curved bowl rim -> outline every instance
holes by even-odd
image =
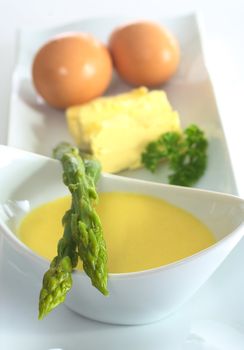
[[[108,273],[109,279],[121,279],[141,277],[150,274],[159,273],[166,270],[175,268],[179,266],[187,263],[210,252],[234,238],[239,233],[240,238],[244,235],[244,231],[242,234],[240,229],[244,224],[244,218],[243,222],[227,235],[210,246],[194,254],[174,262],[149,269],[140,271],[120,273]],[[154,186],[159,186],[162,188],[168,188],[177,189],[183,192],[198,192],[207,195],[211,195],[220,196],[224,199],[232,199],[238,201],[243,204],[244,209],[244,200],[238,196],[226,193],[196,188],[191,188],[160,183],[132,178],[128,178],[123,176],[105,173],[102,173],[102,177],[106,179],[115,179],[126,182],[131,182]],[[0,217],[0,226],[6,239],[13,245],[15,246],[21,255],[25,255],[29,258],[33,259],[40,265],[48,267],[49,263],[48,260],[42,257],[33,251],[28,247],[4,224]],[[60,163],[56,160],[42,155],[37,155],[30,152],[17,149],[13,147],[4,146],[0,145],[0,148],[7,149],[24,155],[27,157],[44,159],[48,162],[55,163]],[[85,275],[84,271],[73,270],[73,274],[78,274]]]

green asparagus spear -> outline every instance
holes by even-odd
[[[71,273],[73,268],[77,266],[78,254],[82,261],[84,270],[91,279],[92,284],[105,295],[108,295],[107,284],[107,257],[106,248],[101,223],[97,214],[94,208],[94,204],[98,198],[95,186],[100,174],[101,169],[100,165],[97,161],[90,159],[83,161],[79,155],[78,149],[73,147],[66,143],[63,143],[54,149],[54,157],[62,162],[63,170],[63,181],[68,187],[72,195],[72,200],[71,209],[67,211],[63,219],[64,230],[64,234],[58,245],[58,255],[53,260],[48,271],[45,274],[43,280],[43,287],[40,294],[39,309],[39,318],[42,318],[54,308],[65,300],[66,295],[72,286],[72,278]]]
[[[49,269],[45,274],[43,280],[43,284],[39,299],[39,319],[41,319],[53,309],[65,300],[66,295],[72,286],[72,277],[71,275],[72,269],[76,267],[78,262],[78,255],[76,251],[76,244],[72,237],[71,230],[71,209],[65,213],[63,218],[64,232],[63,237],[59,240],[58,247],[58,254],[52,261]]]
[[[39,302],[39,319],[41,319],[49,313],[53,309],[61,303],[64,302],[67,292],[71,289],[72,285],[72,279],[71,275],[72,269],[72,265],[69,257],[67,256],[61,259],[57,257],[53,259],[49,269],[45,274],[43,280],[43,286],[40,293]]]
[[[62,162],[64,174],[64,183],[68,186],[72,196],[72,205],[73,209],[72,222],[72,234],[78,246],[78,252],[83,264],[84,270],[91,279],[93,285],[104,294],[108,295],[107,286],[107,258],[105,242],[103,238],[103,233],[101,223],[93,205],[97,200],[97,195],[95,187],[94,178],[97,177],[97,168],[95,168],[96,161],[88,160],[85,165],[79,155],[78,149],[65,144],[60,144],[54,151],[54,155]]]

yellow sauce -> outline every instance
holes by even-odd
[[[112,193],[99,193],[100,200],[97,210],[102,222],[108,253],[108,266],[109,272],[118,273],[138,271],[156,267],[182,259],[208,247],[216,241],[210,230],[196,218],[187,212],[162,200],[147,196],[128,193],[112,192]],[[63,197],[43,205],[30,212],[23,220],[19,228],[19,238],[34,251],[50,260],[56,255],[57,243],[62,234],[61,220],[65,211],[70,207],[70,197]]]

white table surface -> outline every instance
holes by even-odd
[[[11,78],[15,57],[16,32],[19,27],[27,27],[59,24],[85,18],[117,14],[134,14],[146,18],[148,14],[152,15],[156,13],[159,17],[170,16],[196,11],[202,14],[203,23],[205,28],[204,37],[208,67],[212,78],[229,149],[238,188],[240,196],[244,197],[244,155],[244,137],[243,133],[244,121],[244,109],[243,105],[244,97],[244,0],[172,0],[168,1],[162,0],[142,0],[138,1],[126,0],[119,1],[111,0],[43,0],[39,1],[27,0],[0,0],[0,139],[0,144],[6,144],[7,140],[9,98],[11,86]],[[222,294],[221,288],[225,288],[226,296],[231,288],[239,288],[238,280],[241,284],[241,271],[239,271],[240,278],[234,276],[232,269],[229,274],[230,282],[218,287]],[[241,260],[243,243],[232,257],[232,264]],[[229,263],[224,266],[217,276],[221,281],[221,274],[228,272]],[[242,309],[243,305],[239,304],[235,307]],[[216,333],[216,326],[213,331]],[[213,302],[213,312],[215,307]]]
[[[26,0],[0,0],[0,106],[0,144],[6,144],[7,139],[9,97],[11,86],[11,76],[14,65],[15,55],[16,33],[19,27],[33,27],[48,26],[72,21],[77,19],[117,14],[135,14],[143,18],[156,13],[159,17],[170,16],[196,11],[202,15],[204,27],[204,37],[208,66],[214,85],[232,162],[240,195],[244,197],[244,170],[242,152],[244,148],[244,139],[242,130],[244,115],[243,101],[244,81],[244,0],[238,0],[147,0],[134,1],[128,0],[119,1],[111,0],[91,0],[87,1],[77,0],[44,0],[40,1]]]

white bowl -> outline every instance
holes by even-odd
[[[111,294],[107,297],[102,296],[95,288],[91,286],[89,278],[82,272],[73,272],[73,287],[66,300],[65,304],[71,309],[80,314],[89,318],[105,322],[121,324],[140,324],[152,322],[166,317],[189,299],[217,268],[239,241],[243,235],[242,225],[244,218],[244,200],[235,196],[207,191],[174,186],[136,180],[107,174],[103,174],[99,183],[99,191],[120,191],[133,192],[150,195],[163,199],[192,213],[208,226],[214,233],[217,243],[202,251],[182,260],[161,267],[135,273],[109,274],[108,288]],[[8,257],[19,269],[28,283],[38,283],[41,288],[42,275],[48,267],[48,262],[36,254],[23,244],[15,235],[16,222],[25,211],[45,202],[68,193],[62,182],[62,170],[59,162],[45,157],[8,147],[0,146],[0,184],[1,188],[0,197],[1,208],[0,213],[0,227],[4,237],[8,243]]]

